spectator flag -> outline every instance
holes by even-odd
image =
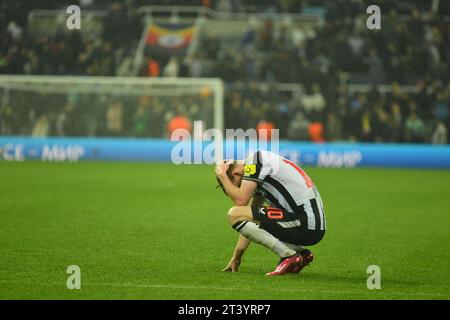
[[[171,54],[183,55],[186,51],[194,35],[194,24],[153,24],[148,27],[146,41],[147,49],[150,54],[162,55]]]

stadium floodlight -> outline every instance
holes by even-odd
[[[224,113],[223,109],[224,89],[222,80],[217,78],[155,78],[133,77],[97,77],[75,76],[32,76],[0,75],[0,111],[2,115],[0,123],[0,135],[44,135],[110,136],[131,136],[168,137],[167,126],[169,121],[179,114],[192,121],[203,121],[205,129],[214,128],[224,131]]]

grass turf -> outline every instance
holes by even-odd
[[[232,253],[238,234],[227,225],[226,213],[231,204],[215,186],[212,166],[178,166],[166,164],[122,163],[46,163],[34,162],[14,163],[0,162],[0,299],[397,299],[450,299],[450,196],[450,171],[375,169],[339,169],[307,168],[308,172],[319,188],[325,205],[328,231],[321,243],[311,248],[317,259],[299,275],[268,278],[263,275],[274,268],[278,259],[273,253],[253,243],[250,247],[237,274],[221,273]],[[70,264],[81,267],[81,290],[66,289],[67,268]],[[378,265],[381,269],[381,290],[368,290],[366,286],[368,265]]]

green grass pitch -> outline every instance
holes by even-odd
[[[212,166],[133,163],[50,163],[32,162],[14,163],[0,162],[0,299],[450,299],[450,171],[379,169],[340,169],[306,168],[320,190],[326,211],[328,232],[321,243],[312,247],[316,260],[300,274],[269,278],[263,274],[273,270],[278,259],[273,253],[255,244],[250,246],[238,273],[233,274],[220,272],[231,256],[238,234],[227,224],[226,213],[231,203],[215,186]],[[81,270],[81,290],[69,290],[66,286],[68,265],[78,265]],[[366,285],[369,265],[378,265],[381,270],[381,290],[369,290]]]

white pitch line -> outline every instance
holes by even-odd
[[[436,296],[448,298],[450,294],[436,293],[411,293],[389,292],[378,290],[357,291],[335,290],[328,290],[290,289],[278,288],[276,289],[264,288],[265,291],[298,293],[319,293],[342,294],[353,294],[358,295],[358,294],[394,296],[425,297],[436,297]],[[108,287],[128,287],[141,288],[164,289],[202,290],[233,291],[254,291],[254,288],[226,287],[202,286],[171,285],[159,284],[146,284],[124,283],[82,283],[82,287],[88,286],[91,287],[99,286]],[[5,280],[0,280],[0,283],[27,284],[37,285],[36,283],[32,282],[11,281]],[[48,284],[59,286],[65,286],[65,283],[52,282]]]

